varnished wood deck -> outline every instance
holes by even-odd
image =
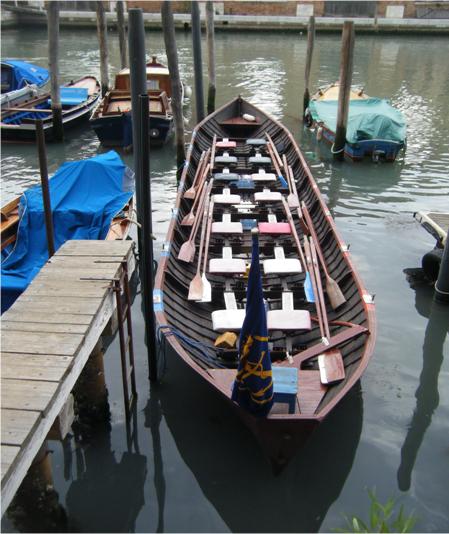
[[[118,241],[68,241],[44,267],[27,289],[2,317],[1,334],[1,494],[3,511],[7,508],[47,435],[54,421],[63,407],[85,364],[115,308],[115,300],[110,281],[119,274],[122,260],[128,260],[129,274],[134,268],[134,257],[132,251],[132,241]]]
[[[437,212],[431,212],[419,211],[414,214],[415,219],[432,235],[439,241],[440,241],[444,244],[446,240],[449,226],[449,213]]]

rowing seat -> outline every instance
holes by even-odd
[[[238,180],[231,182],[229,185],[239,190],[248,190],[252,191],[255,189],[255,185],[253,181],[248,179],[238,179]]]
[[[298,391],[298,369],[294,367],[276,366],[272,366],[273,391],[274,395],[273,397],[274,403],[287,403],[289,408],[289,413],[295,413],[296,403],[296,399]]]
[[[295,310],[293,300],[293,292],[289,291],[282,292],[282,309],[278,310],[269,310],[267,313],[267,326],[269,330],[291,331],[304,330],[311,330],[311,319],[309,311],[305,310]]]
[[[277,222],[275,214],[268,214],[268,222],[259,222],[258,226],[260,234],[276,235],[287,234],[291,234],[291,228],[289,223],[281,222]]]
[[[252,156],[248,158],[248,162],[253,165],[271,165],[272,162],[270,157],[264,156],[263,156],[259,153],[258,153],[254,156]]]
[[[268,181],[272,182],[277,180],[276,175],[273,173],[266,173],[264,169],[261,168],[257,173],[255,173],[251,174],[251,178],[255,181]]]
[[[290,258],[286,259],[283,247],[275,246],[274,251],[275,259],[268,259],[263,261],[264,274],[290,274],[301,273],[302,269],[300,261],[296,258]]]
[[[237,157],[233,156],[230,156],[228,152],[224,152],[222,156],[216,156],[214,160],[215,164],[232,165],[236,165],[237,163]]]
[[[211,315],[213,330],[221,332],[228,331],[240,331],[245,318],[246,310],[244,309],[237,309],[237,306],[235,296],[233,292],[228,291],[224,293],[224,297],[226,309],[222,310],[217,310],[211,313]]]
[[[249,231],[253,228],[257,227],[257,219],[241,219],[242,226],[244,231]]]
[[[263,146],[267,144],[267,141],[263,138],[251,138],[247,139],[245,144],[251,146]]]
[[[230,194],[230,189],[228,188],[223,188],[223,193],[221,194],[214,194],[213,197],[214,203],[221,204],[238,204],[242,201],[240,195],[234,194]]]
[[[231,181],[238,180],[240,179],[240,175],[236,173],[233,173],[229,172],[229,168],[225,167],[221,173],[214,173],[214,176],[213,174],[215,180],[226,181]]]
[[[211,232],[215,234],[217,233],[226,234],[239,234],[243,233],[243,228],[241,222],[231,222],[231,213],[224,213],[221,221],[213,222],[211,226]]]
[[[246,264],[245,260],[237,258],[232,258],[232,248],[227,246],[223,247],[223,257],[210,259],[209,264],[209,272],[213,274],[246,274]]]
[[[222,141],[217,141],[216,143],[216,147],[219,148],[234,148],[236,147],[236,143],[235,141],[231,141],[227,138],[223,138]]]
[[[261,192],[256,192],[254,196],[255,201],[258,202],[273,202],[282,201],[282,196],[280,192],[273,192],[268,189],[265,189]]]

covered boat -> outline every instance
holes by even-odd
[[[47,92],[33,97],[2,107],[0,124],[2,141],[36,141],[36,119],[42,119],[45,136],[48,141],[53,139],[53,128],[51,104],[51,94]],[[60,87],[60,97],[62,108],[62,119],[64,131],[89,119],[91,113],[98,103],[101,92],[98,80],[92,76],[86,76],[76,81],[72,81]]]
[[[92,115],[90,122],[100,141],[105,146],[117,146],[128,147],[132,145],[131,89],[130,74],[130,68],[124,68],[116,74],[114,90],[108,91],[98,107]],[[149,134],[151,143],[156,146],[164,144],[173,132],[173,118],[171,106],[171,84],[168,68],[157,61],[156,56],[153,56],[152,61],[146,65],[146,75],[149,100]],[[182,83],[182,97],[183,103],[187,92],[185,87]]]
[[[351,89],[346,137],[345,155],[355,160],[360,160],[369,155],[376,161],[383,159],[387,161],[394,161],[399,153],[406,145],[406,125],[405,120],[401,112],[395,108],[385,99],[369,97],[360,89]],[[307,124],[317,130],[317,139],[323,138],[333,146],[335,140],[338,106],[339,85],[337,83],[321,89],[311,98],[305,119]]]
[[[375,316],[373,299],[364,287],[301,152],[292,136],[284,126],[248,102],[239,97],[206,118],[194,129],[186,163],[179,186],[178,197],[155,279],[154,304],[159,334],[194,372],[229,403],[253,432],[276,469],[283,467],[323,419],[333,410],[359,380],[372,354],[375,338]],[[273,403],[268,414],[261,415],[247,410],[231,399],[238,370],[248,344],[240,347],[235,341],[248,317],[245,307],[249,310],[247,288],[256,259],[251,250],[255,229],[258,235],[263,297],[265,303],[269,353],[271,358],[273,382]],[[264,376],[258,362],[255,368]]]
[[[133,194],[134,188],[133,173],[123,163],[117,154],[113,151],[85,160],[69,162],[62,165],[49,182],[55,245],[56,250],[70,239],[123,239],[127,237],[132,219]],[[1,224],[0,228],[2,259],[1,274],[2,284],[1,289],[2,313],[7,310],[32,281],[47,260],[48,256],[41,185],[36,185],[28,190],[20,197],[10,202],[1,209]]]
[[[5,59],[1,61],[1,91],[2,95],[19,90],[29,85],[34,85],[37,87],[41,87],[47,83],[50,77],[48,69],[24,61],[12,59]]]

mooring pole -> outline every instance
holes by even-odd
[[[313,52],[315,33],[315,19],[313,15],[309,19],[307,34],[307,50],[306,54],[305,75],[305,89],[303,101],[303,116],[305,116],[305,113],[309,105],[310,97],[309,88],[311,67]]]
[[[354,29],[354,23],[351,21],[345,21],[343,27],[342,40],[339,91],[338,106],[335,141],[332,150],[335,159],[340,160],[344,159],[344,149],[346,141],[346,130],[349,108],[351,84],[352,82],[353,60],[354,42],[355,38]]]
[[[151,381],[156,381],[158,377],[156,343],[156,336],[155,319],[153,305],[153,242],[151,190],[150,169],[150,153],[148,112],[149,108],[149,97],[146,91],[145,93],[139,96],[139,101],[141,144],[141,150],[140,154],[141,164],[141,177],[142,209],[144,215],[142,221],[142,250],[140,250],[140,267],[142,290],[142,296],[145,319],[146,341],[148,353],[149,365],[149,377]]]
[[[102,1],[97,1],[96,4],[97,28],[97,33],[99,42],[100,54],[100,66],[101,86],[102,96],[105,95],[109,88],[108,61],[107,29],[106,12]]]
[[[206,32],[208,55],[208,74],[209,78],[208,91],[207,110],[208,114],[212,113],[215,109],[216,86],[215,67],[215,45],[214,22],[214,12],[213,1],[209,0],[206,3]]]
[[[126,68],[128,65],[127,49],[126,36],[126,29],[124,13],[124,4],[123,0],[118,0],[116,5],[117,17],[117,27],[119,39],[119,43],[121,63],[121,69]]]
[[[53,139],[56,141],[62,141],[64,136],[63,130],[62,113],[62,107],[60,99],[60,92],[58,79],[59,73],[59,68],[58,64],[59,60],[59,1],[48,2],[47,9],[48,48],[49,66],[51,81],[51,103],[53,126]]]
[[[444,248],[443,255],[441,261],[437,282],[435,284],[435,292],[434,296],[436,301],[447,303],[449,302],[449,240],[446,236],[446,242]],[[449,228],[447,234],[449,237]]]
[[[164,0],[161,5],[162,26],[166,51],[168,66],[170,74],[171,87],[172,97],[171,101],[174,120],[177,159],[178,179],[180,175],[180,170],[184,163],[185,159],[184,121],[182,107],[182,90],[179,69],[175,34],[173,13],[170,1]]]
[[[192,34],[193,46],[194,68],[195,92],[195,99],[197,122],[203,121],[204,116],[204,101],[203,88],[202,65],[201,40],[201,26],[199,6],[198,1],[191,1],[191,8]]]
[[[49,259],[55,254],[54,234],[49,187],[46,150],[44,129],[42,120],[38,119],[36,122],[36,136],[39,160],[40,173],[44,211],[48,253]]]

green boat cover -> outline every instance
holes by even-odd
[[[348,143],[354,144],[360,141],[374,139],[393,141],[401,143],[404,142],[406,135],[406,125],[405,120],[401,112],[390,105],[388,99],[370,98],[350,101],[346,138]],[[336,129],[338,102],[337,100],[325,100],[321,101],[311,100],[309,105],[309,109],[313,119],[318,122],[323,122],[328,129],[335,133]]]

